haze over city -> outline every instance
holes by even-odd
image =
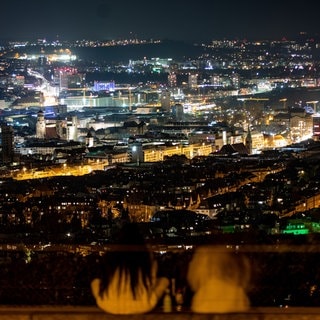
[[[28,40],[32,38],[46,38],[50,40],[57,38],[64,40],[77,39],[95,39],[140,38],[172,39],[191,42],[198,41],[208,41],[219,38],[273,39],[290,38],[301,32],[317,35],[318,31],[317,14],[314,1],[308,0],[298,5],[294,5],[290,0],[272,1],[258,3],[252,0],[240,1],[220,1],[200,0],[191,4],[181,0],[164,0],[160,2],[151,2],[146,0],[136,1],[120,1],[98,0],[87,1],[57,0],[53,2],[46,2],[39,0],[24,1],[20,0],[1,0],[0,40]]]

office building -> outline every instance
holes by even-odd
[[[6,124],[2,124],[1,127],[1,132],[2,158],[2,163],[4,164],[8,164],[13,162],[14,156],[14,131],[12,126]]]

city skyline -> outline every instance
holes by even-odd
[[[195,4],[187,4],[180,0],[164,0],[158,3],[152,3],[146,0],[135,2],[126,1],[122,2],[103,0],[92,0],[90,4],[86,1],[57,0],[53,3],[47,4],[39,0],[33,0],[26,2],[19,0],[3,0],[0,6],[2,17],[0,24],[0,40],[28,40],[36,38],[44,38],[50,40],[96,39],[100,40],[126,38],[153,39],[166,39],[179,40],[188,42],[207,41],[224,38],[231,39],[235,38],[260,40],[289,38],[294,37],[301,32],[305,32],[311,35],[318,35],[318,28],[316,16],[317,12],[314,7],[314,2],[307,0],[298,7],[287,0],[279,1],[272,0],[265,4],[257,5],[256,1],[248,0],[243,2],[237,1],[218,1],[200,0]]]

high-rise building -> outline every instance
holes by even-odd
[[[245,140],[245,145],[247,148],[248,149],[248,153],[251,154],[252,152],[252,138],[250,128],[248,125],[248,130]]]
[[[192,74],[192,73],[188,75],[188,84],[189,88],[197,88],[198,82],[198,74]]]
[[[316,114],[312,116],[313,124],[313,139],[318,141],[319,139],[320,141],[320,114]]]
[[[141,164],[139,163],[144,162],[144,158],[143,151],[142,143],[138,142],[135,142],[134,144],[133,142],[128,151],[129,153],[130,162],[136,163],[137,164]]]
[[[171,94],[169,90],[163,90],[161,93],[161,99],[160,97],[161,104],[161,108],[166,112],[170,112],[171,104]]]
[[[172,113],[175,118],[176,121],[183,121],[184,117],[184,108],[182,104],[178,103],[177,103],[172,106]]]
[[[236,73],[234,73],[229,77],[231,77],[231,81],[234,88],[238,90],[240,89],[240,75]]]
[[[2,124],[1,126],[1,130],[2,158],[2,163],[4,164],[8,164],[13,162],[14,156],[14,131],[12,126],[6,124]]]
[[[62,67],[54,69],[54,81],[59,87],[59,92],[60,92],[69,88],[69,87],[73,87],[73,88],[77,87],[81,87],[80,83],[83,81],[82,77],[78,73],[76,68],[68,67]]]
[[[176,87],[177,85],[177,76],[174,72],[170,72],[168,76],[168,86],[171,87]]]
[[[44,114],[42,110],[40,110],[37,115],[36,132],[36,137],[40,139],[44,139],[46,135],[46,126]]]

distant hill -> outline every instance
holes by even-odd
[[[184,60],[187,58],[194,58],[200,55],[204,49],[202,47],[182,42],[167,40],[162,41],[164,42],[153,44],[134,45],[122,46],[102,47],[96,48],[86,47],[72,48],[72,50],[80,59],[85,60],[104,61],[109,63],[112,62],[128,62],[128,60],[141,60],[145,57],[149,59],[157,57],[162,58],[171,58],[178,61]]]
[[[163,40],[159,43],[136,44],[102,47],[63,47],[71,50],[80,60],[87,61],[91,61],[111,63],[113,62],[117,63],[122,62],[126,63],[130,60],[141,60],[145,58],[148,59],[159,57],[160,58],[171,58],[178,62],[187,59],[192,59],[197,57],[205,50],[203,47],[180,41],[167,40]],[[57,49],[53,47],[44,47],[40,46],[33,46],[16,48],[13,53],[10,50],[9,56],[13,56],[17,51],[21,54],[27,53],[28,54],[39,54],[44,49],[46,53],[53,53]]]

